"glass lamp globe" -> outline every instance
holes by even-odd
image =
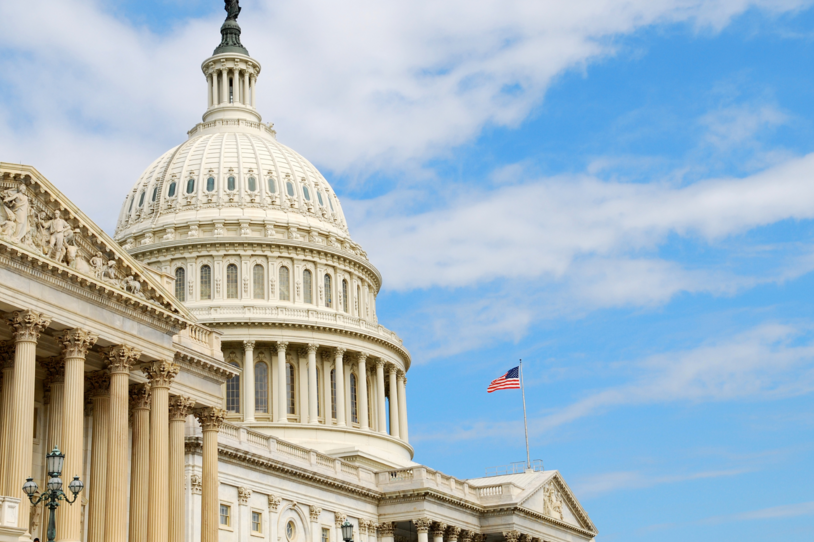
[[[56,445],[53,450],[46,456],[46,465],[49,476],[54,477],[59,477],[62,471],[65,457],[65,454],[60,452]]]
[[[49,490],[58,491],[62,489],[63,483],[60,477],[52,477],[47,481],[47,486]]]
[[[83,490],[84,486],[83,482],[80,480],[78,476],[74,476],[73,480],[70,482],[69,487],[70,490],[75,496]]]
[[[341,528],[343,540],[347,542],[352,540],[353,534],[353,525],[346,519],[344,523],[342,524]]]
[[[24,492],[29,498],[35,495],[38,491],[38,486],[30,476],[26,481],[26,482],[22,488]]]

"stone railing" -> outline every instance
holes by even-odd
[[[186,328],[181,330],[174,338],[175,341],[191,349],[222,360],[223,356],[221,348],[221,333],[207,328],[197,324],[190,324]]]
[[[450,495],[482,505],[500,505],[513,502],[523,490],[518,485],[509,482],[480,487],[471,486],[468,481],[459,479],[422,466],[385,471],[377,473],[377,483],[383,492],[404,492],[412,489],[433,488]]]

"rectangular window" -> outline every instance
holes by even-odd
[[[221,504],[220,507],[220,525],[227,527],[231,526],[231,507],[227,505]]]
[[[201,267],[200,274],[201,278],[200,285],[200,296],[202,300],[207,300],[211,299],[211,284],[212,286],[211,268],[208,264]]]
[[[238,299],[238,269],[235,264],[231,264],[227,266],[227,299]]]
[[[330,374],[331,380],[331,406],[332,418],[336,419],[337,416],[336,411],[336,371],[332,370]]]
[[[265,299],[265,271],[262,265],[254,265],[253,276],[253,294],[254,299]]]
[[[252,524],[252,533],[262,533],[262,514],[259,512],[252,511],[252,518],[251,516]]]
[[[321,542],[330,542],[330,530],[326,528],[322,528],[322,533]]]
[[[290,300],[290,294],[289,271],[288,267],[281,267],[279,270],[279,299],[286,301]]]

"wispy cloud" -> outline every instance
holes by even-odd
[[[814,515],[814,501],[777,506],[744,512],[726,515],[716,516],[703,520],[701,524],[712,524],[747,521],[778,519]]]
[[[651,474],[639,471],[625,471],[604,473],[583,478],[575,481],[574,488],[581,498],[587,499],[605,494],[626,490],[650,488],[659,485],[677,483],[696,480],[735,476],[749,472],[749,469],[725,469],[727,470],[707,471],[683,474]]]

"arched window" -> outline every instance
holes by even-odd
[[[215,177],[211,176],[207,178],[207,183],[206,188],[207,192],[213,192],[215,189]]]
[[[238,267],[234,264],[229,264],[227,267],[227,285],[227,299],[238,299]]]
[[[324,277],[325,301],[325,306],[329,308],[332,307],[332,291],[331,276],[327,274]]]
[[[202,300],[207,300],[211,299],[211,289],[212,283],[211,268],[208,264],[201,267],[200,274],[200,296]]]
[[[358,417],[357,398],[357,380],[355,374],[351,373],[350,378],[351,407],[351,417],[353,423],[359,423]]]
[[[176,269],[175,276],[175,292],[176,298],[180,301],[185,301],[186,280],[185,279],[185,269],[181,267]]]
[[[286,363],[286,394],[287,414],[296,414],[296,406],[295,379],[294,368],[291,363]]]
[[[310,193],[309,190],[307,186],[303,186],[303,193],[306,201],[311,201]]]
[[[240,375],[237,375],[226,382],[226,410],[230,412],[239,413],[240,411]],[[239,366],[236,362],[230,364],[238,368]]]
[[[175,182],[177,181],[172,181],[169,186],[168,193],[168,197],[172,198],[173,197],[175,196],[177,183]]]
[[[227,189],[230,191],[234,191],[236,188],[236,180],[234,176],[229,176],[227,180]]]
[[[321,191],[317,191],[317,193],[319,205],[324,207],[324,203],[323,198]]]
[[[312,275],[311,271],[306,269],[303,273],[303,289],[304,303],[313,303],[312,288]]]
[[[195,180],[194,178],[190,178],[187,183],[186,192],[187,194],[191,194],[194,192],[195,188]]]
[[[257,189],[257,185],[256,178],[254,177],[249,177],[248,180],[248,190],[251,192],[255,192]]]
[[[151,200],[153,202],[155,202],[157,198],[158,187],[156,186],[153,191],[152,193]]]
[[[135,195],[131,198],[128,212],[128,213],[132,212],[132,210],[134,203],[136,199]]]
[[[274,195],[277,191],[277,187],[275,179],[273,177],[269,177],[268,180],[268,186],[269,192]]]
[[[336,373],[335,369],[332,369],[330,374],[331,382],[331,415],[334,420],[337,416],[336,409]]]
[[[279,296],[280,300],[290,300],[290,280],[289,271],[288,267],[282,266],[279,271]]]
[[[265,299],[265,292],[264,288],[265,280],[265,273],[264,268],[261,264],[256,264],[253,269],[253,295],[254,299]]]
[[[329,204],[330,207],[332,212],[335,212],[332,202],[332,199],[330,194],[328,194],[327,197]]]
[[[342,282],[342,297],[343,311],[348,314],[348,284],[347,280],[343,279]]]
[[[142,191],[140,195],[138,207],[142,207],[145,199],[145,196],[146,192],[144,191]]]
[[[268,365],[264,362],[259,362],[255,364],[255,412],[268,413],[269,398],[268,393]]]
[[[286,184],[287,194],[288,192],[289,197],[294,197],[295,193],[294,192],[294,187],[292,182],[288,181]]]

